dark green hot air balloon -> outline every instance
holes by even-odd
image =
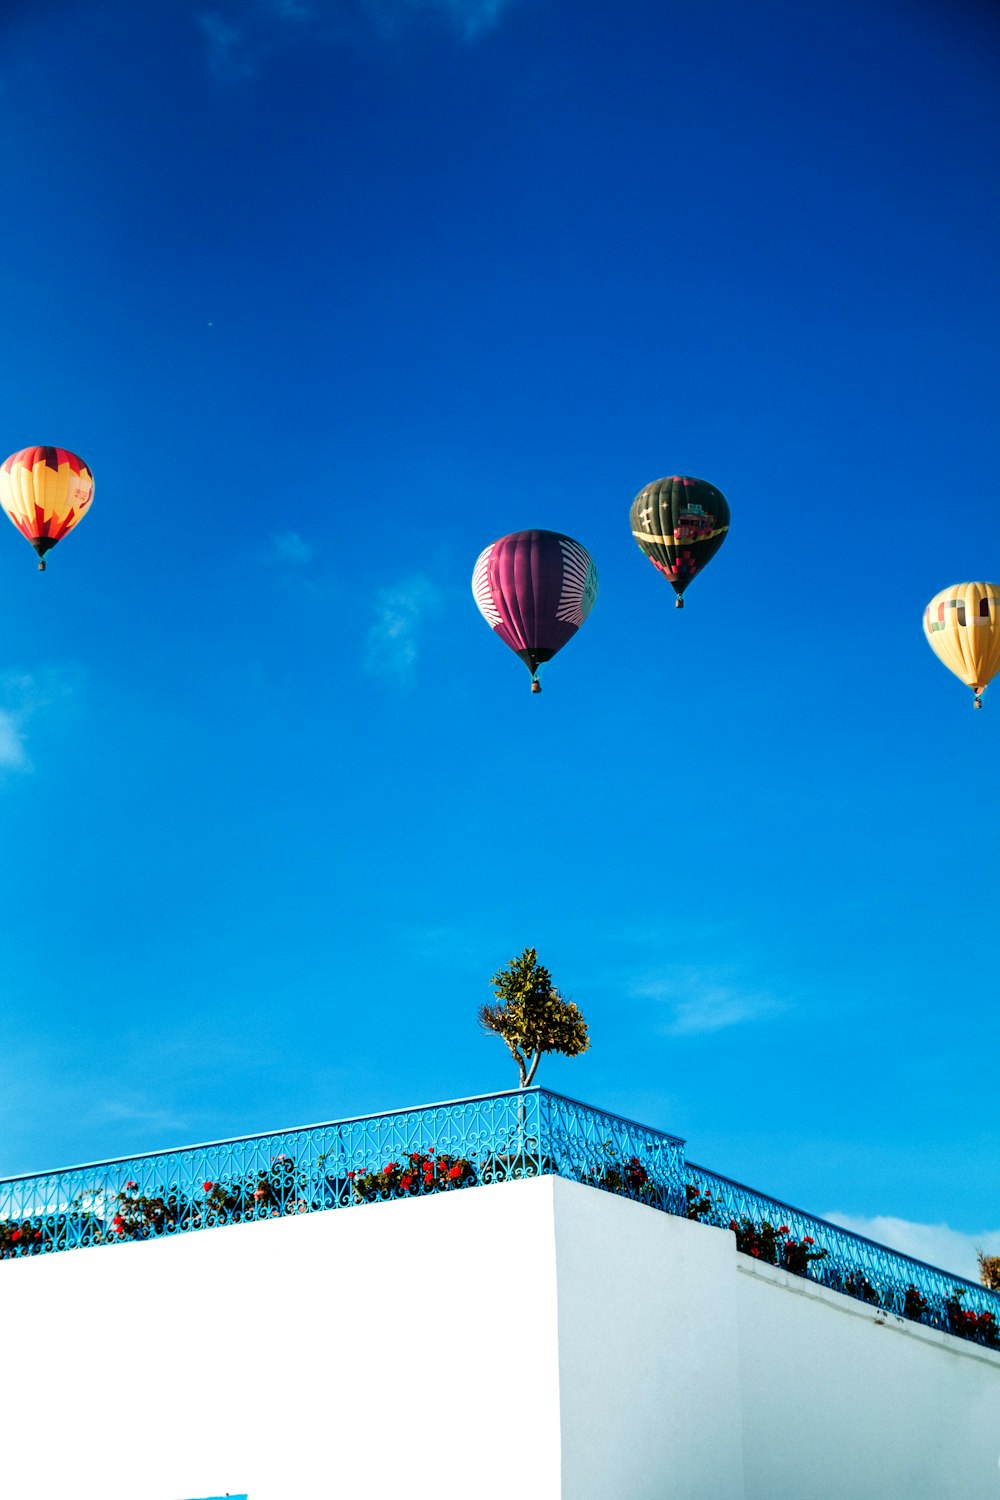
[[[721,492],[704,480],[685,476],[670,476],[646,485],[632,503],[630,517],[632,533],[641,550],[667,579],[677,594],[676,607],[683,607],[683,593],[694,576],[700,572],[720,548],[728,532],[730,521],[729,506]]]

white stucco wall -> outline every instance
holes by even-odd
[[[743,1493],[734,1237],[576,1183],[555,1181],[563,1495],[568,1500],[666,1500],[742,1500]]]
[[[0,1493],[50,1500],[173,1500],[246,1491],[250,1500],[733,1500],[1000,1500],[1000,1355],[899,1320],[878,1323],[872,1309],[736,1254],[734,1236],[575,1184],[548,1178],[202,1232],[162,1240],[3,1262],[0,1271]]]
[[[746,1500],[870,1500],[875,1497],[903,1497],[907,1500],[996,1500],[1000,1495],[1000,1353],[878,1311],[861,1303],[740,1255],[736,1257]]]
[[[4,1262],[0,1270],[0,1493],[82,1500],[173,1500],[246,1491],[252,1500],[510,1500],[527,1472],[539,1500],[559,1497],[557,1329],[552,1200],[548,1180],[538,1180],[205,1231],[174,1238]]]

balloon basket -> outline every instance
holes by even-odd
[[[531,683],[531,691],[534,695],[542,691],[541,685],[538,679],[533,677]]]

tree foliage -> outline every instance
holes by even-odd
[[[479,1019],[484,1029],[502,1037],[518,1066],[521,1088],[526,1087],[532,1082],[542,1055],[553,1051],[573,1058],[589,1048],[588,1027],[578,1007],[561,996],[553,985],[549,971],[538,963],[536,949],[527,947],[521,955],[510,960],[507,965],[493,976],[492,983],[498,1004],[480,1006]]]

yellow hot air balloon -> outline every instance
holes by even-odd
[[[974,692],[975,708],[981,707],[981,693],[1000,669],[1000,585],[983,582],[954,584],[935,595],[924,610],[923,627],[929,644],[940,660]]]
[[[94,487],[93,476],[84,461],[67,450],[54,447],[30,447],[13,454],[0,467],[0,504],[12,522],[33,546],[39,557],[39,570],[45,571],[44,554],[75,526],[90,506]]]

